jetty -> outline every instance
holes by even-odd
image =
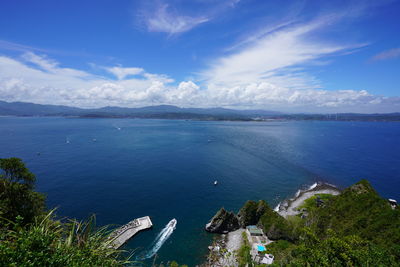
[[[131,238],[140,231],[151,228],[153,225],[149,216],[145,216],[145,217],[138,218],[133,220],[112,232],[109,238],[111,240],[111,244],[110,246],[116,249],[120,247]]]

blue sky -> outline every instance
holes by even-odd
[[[203,107],[257,108],[294,112],[400,112],[400,2],[393,0],[302,1],[262,0],[159,0],[36,1],[3,1],[0,5],[0,100],[58,104],[83,107],[118,106],[132,107],[163,104]]]

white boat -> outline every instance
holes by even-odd
[[[217,185],[218,183],[218,181],[216,179],[214,182],[214,185]]]
[[[167,226],[169,227],[167,228],[170,228],[175,229],[176,227],[177,221],[175,218],[173,219],[169,222]]]

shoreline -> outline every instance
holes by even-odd
[[[318,194],[322,194],[339,195],[342,191],[335,186],[330,184],[320,182],[316,182],[306,190],[301,190],[297,191],[297,192],[293,198],[289,198],[279,203],[274,209],[278,214],[285,218],[289,216],[299,215],[301,213],[298,209],[304,202],[306,200]]]
[[[230,232],[226,234],[221,234],[216,236],[212,244],[208,247],[209,251],[206,258],[206,262],[200,265],[200,267],[219,266],[228,266],[237,267],[238,265],[236,258],[236,252],[239,250],[243,243],[242,234],[245,230],[244,228],[240,228],[240,229]]]
[[[236,258],[236,251],[239,250],[243,243],[242,234],[245,230],[244,228],[240,228],[240,229],[224,234],[217,235],[212,243],[208,248],[209,250],[206,263],[199,265],[203,267],[214,266],[232,266],[237,267],[238,265]],[[338,195],[342,192],[340,189],[333,185],[321,182],[317,182],[306,189],[302,190],[298,190],[294,196],[286,199],[279,203],[273,210],[286,219],[290,216],[298,215],[301,213],[298,209],[304,202],[306,200],[318,194],[325,194]]]

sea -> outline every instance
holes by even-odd
[[[221,207],[237,212],[247,200],[265,200],[274,208],[279,202],[295,194],[298,189],[307,187],[318,181],[327,182],[342,188],[349,186],[361,179],[368,179],[382,197],[400,199],[400,122],[287,121],[249,122],[128,119],[93,119],[54,117],[0,117],[0,158],[20,157],[37,177],[36,190],[46,194],[48,208],[56,208],[57,216],[83,220],[95,213],[98,226],[107,225],[118,227],[138,217],[150,216],[154,225],[151,230],[140,232],[122,248],[129,253],[133,253],[132,259],[141,261],[144,266],[173,260],[193,267],[205,261],[207,247],[215,236],[204,230],[205,225]],[[174,218],[178,221],[174,230],[166,226]]]

